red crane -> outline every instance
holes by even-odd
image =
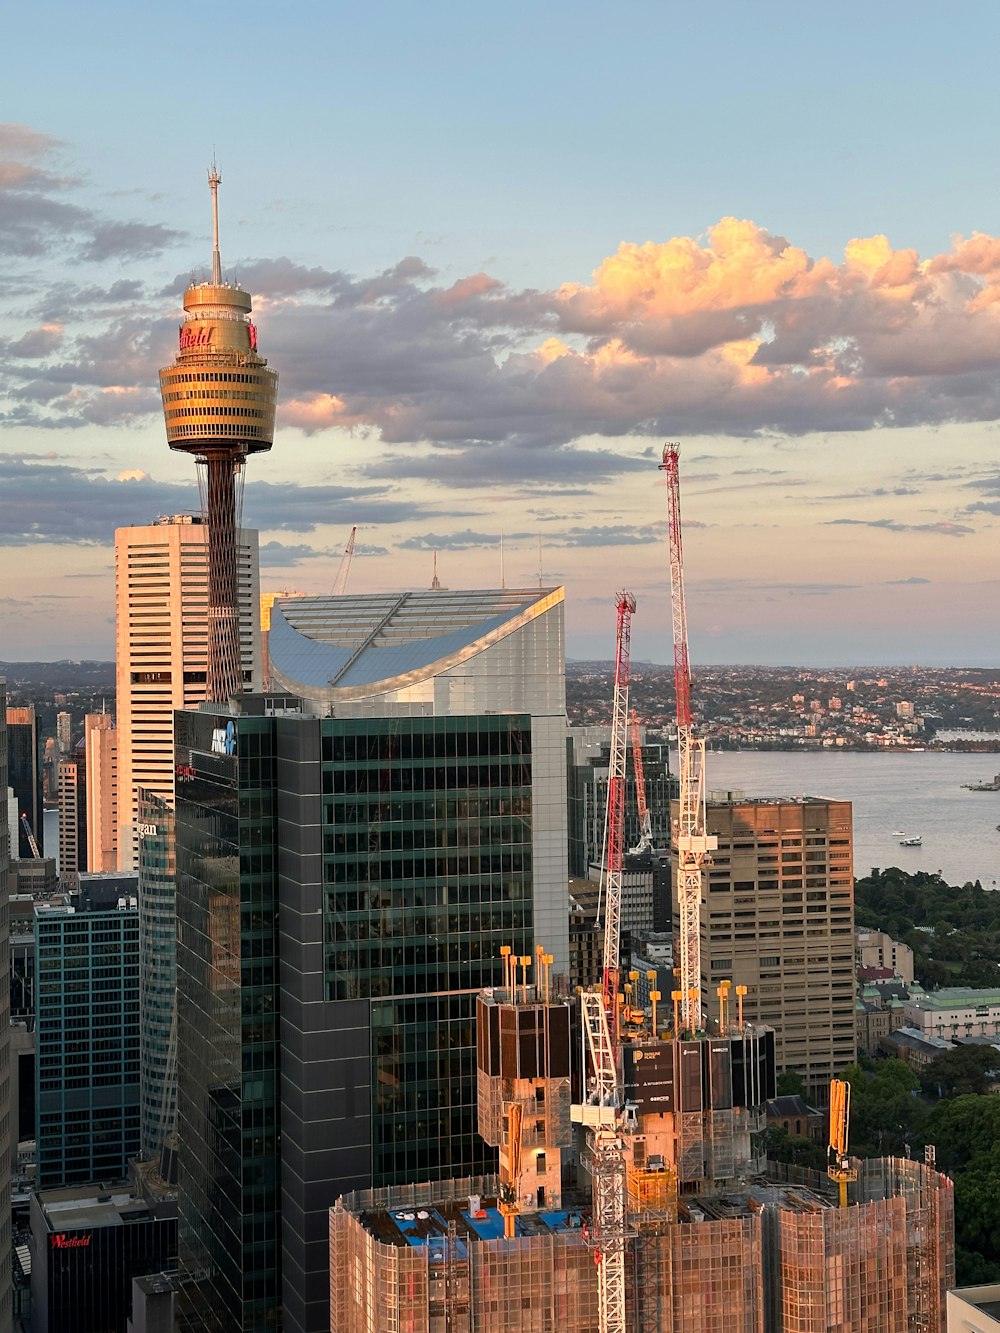
[[[690,671],[684,586],[678,455],[679,445],[669,442],[664,448],[661,468],[665,472],[667,497],[679,782],[679,815],[676,824],[676,876],[679,922],[678,958],[681,1028],[693,1032],[701,1026],[701,999],[700,914],[704,866],[712,861],[710,854],[717,846],[717,837],[706,834],[705,789],[704,783],[705,741],[697,736],[691,709]]]

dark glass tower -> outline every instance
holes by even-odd
[[[475,995],[502,981],[501,944],[533,952],[531,718],[524,715],[336,720],[178,714],[178,1053],[182,1269],[204,1276],[193,1293],[190,1327],[227,1333],[275,1328],[282,1268],[285,1331],[328,1328],[328,1209],[340,1194],[359,1187],[455,1177],[495,1170],[496,1155],[479,1137],[476,1124]]]
[[[33,704],[23,707],[7,707],[6,712],[8,743],[8,782],[14,792],[18,807],[18,815],[27,815],[40,852],[44,855],[43,802],[41,751],[37,716]],[[19,859],[30,859],[33,855],[26,832],[19,820],[16,854]]]
[[[68,906],[40,906],[35,909],[37,971],[36,1024],[37,1178],[39,1189],[122,1178],[139,1145],[139,929],[135,874],[81,875],[81,889]]]

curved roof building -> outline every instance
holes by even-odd
[[[366,595],[300,597],[276,603],[272,611],[269,644],[272,687],[300,696],[310,713],[379,714],[387,709],[432,714],[500,712],[565,715],[563,588],[485,590],[438,590]]]

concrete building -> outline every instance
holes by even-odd
[[[236,700],[237,712],[177,714],[178,1098],[182,1273],[189,1279],[179,1306],[191,1329],[271,1328],[281,1308],[285,1333],[324,1333],[329,1324],[327,1210],[345,1190],[492,1170],[497,1155],[477,1137],[474,1010],[477,993],[501,980],[501,944],[533,957],[537,942],[554,955],[556,973],[569,967],[562,589],[533,589],[300,599],[273,607],[270,634],[271,679],[289,693]]]
[[[35,907],[37,1180],[41,1189],[123,1178],[139,1144],[139,934],[136,875],[116,874],[80,875],[81,888],[62,905],[42,905]]]
[[[87,777],[85,741],[82,737],[71,754],[60,760],[58,768],[59,842],[59,872],[61,880],[68,886],[74,886],[80,874],[87,872]]]
[[[947,1292],[947,1333],[1000,1333],[1000,1284],[989,1284],[983,1286],[958,1288]]]
[[[106,873],[118,869],[117,752],[117,734],[111,714],[101,713],[85,715],[84,747],[86,754],[86,770],[87,870],[92,873]]]
[[[925,1035],[951,1040],[976,1036],[1000,1036],[1000,990],[957,987],[943,987],[935,992],[913,993],[904,1001],[903,1010],[906,1025]]]
[[[172,803],[174,795],[173,748],[173,711],[196,706],[206,695],[207,649],[207,528],[199,517],[175,514],[143,527],[121,528],[115,533],[116,607],[116,659],[119,796],[118,827],[119,862],[122,870],[135,870],[138,860],[138,792],[141,787]],[[260,688],[259,577],[256,531],[241,530],[238,548],[238,584],[243,675],[247,688]]]
[[[913,951],[909,946],[894,940],[885,932],[865,930],[858,930],[856,934],[856,960],[859,967],[888,968],[907,985],[912,984],[914,980],[913,961]]]
[[[72,715],[67,711],[61,711],[57,713],[56,726],[56,737],[59,754],[64,755],[69,753],[72,747]]]
[[[775,1028],[777,1069],[797,1070],[805,1082],[810,1100],[821,1106],[827,1103],[829,1080],[856,1058],[852,822],[851,803],[808,797],[793,800],[751,799],[735,793],[711,793],[707,811],[707,831],[719,840],[707,873],[701,912],[703,1010],[717,1012],[716,990],[723,979],[748,988],[743,1009],[748,1020]],[[679,929],[674,885],[675,936]]]

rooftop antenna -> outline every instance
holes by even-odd
[[[430,586],[430,590],[440,590],[441,586],[437,572],[437,552],[434,550],[432,559],[433,563],[433,573],[432,582]]]
[[[208,173],[208,180],[212,196],[213,224],[212,284],[218,286],[222,285],[221,258],[219,244],[218,188],[222,179],[213,153],[213,161]]]

